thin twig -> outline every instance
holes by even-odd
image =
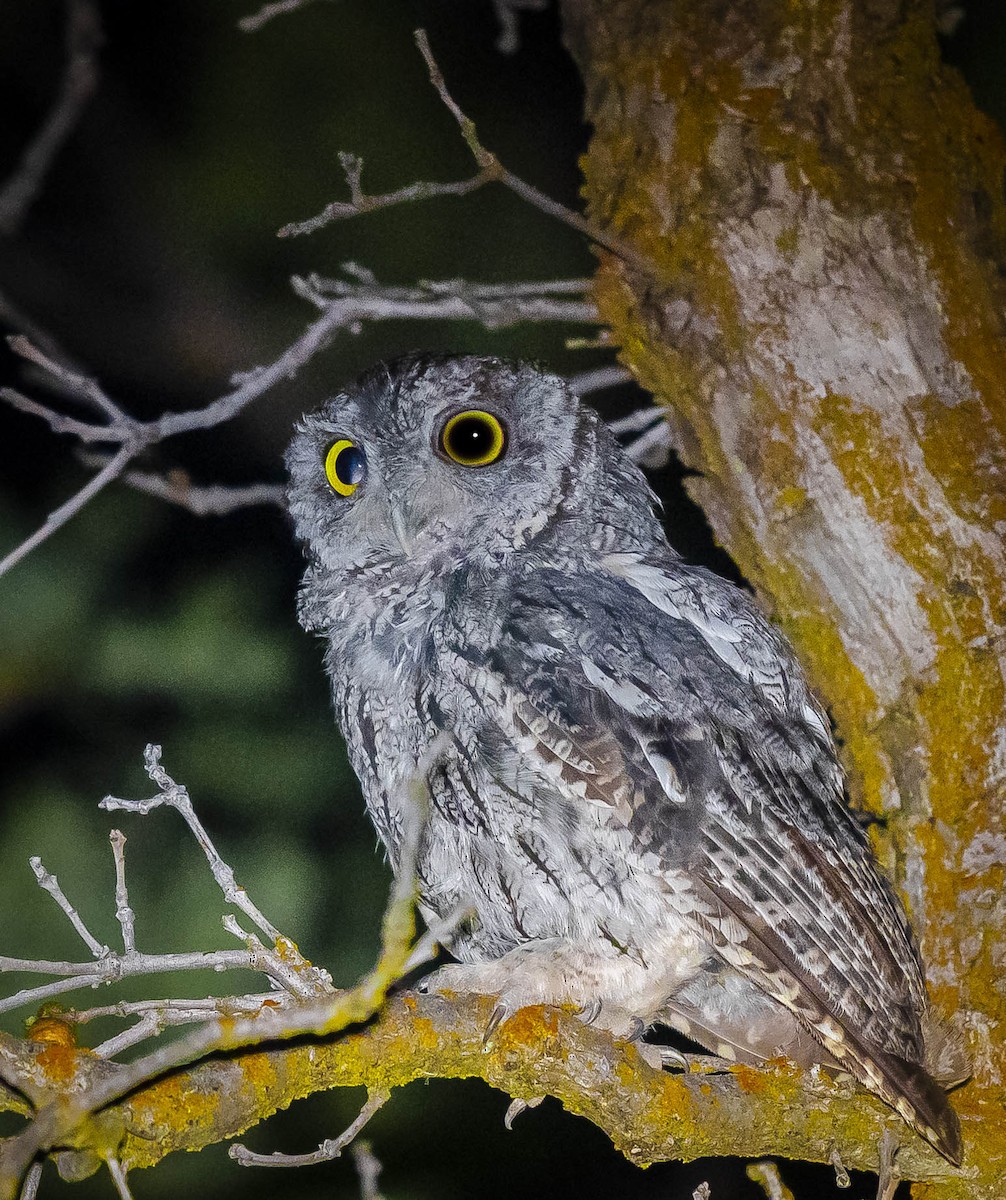
[[[149,1012],[143,1016],[132,1026],[92,1048],[95,1056],[111,1060],[128,1048],[152,1037],[158,1036],[164,1030],[164,1022],[157,1013]]]
[[[61,977],[50,983],[22,990],[0,1000],[0,1014],[27,1006],[35,1006],[65,993],[117,982],[124,978],[181,971],[210,971],[241,970],[272,975],[274,954],[263,956],[244,950],[218,950],[210,952],[179,952],[159,954],[133,953],[129,955],[118,955],[112,952],[97,960],[80,962],[37,961],[0,956],[0,972],[12,972],[56,975]]]
[[[338,1137],[324,1140],[315,1151],[297,1155],[279,1153],[262,1154],[250,1150],[242,1144],[234,1144],[228,1149],[229,1156],[242,1166],[257,1166],[290,1168],[320,1164],[340,1157],[342,1153],[355,1139],[372,1118],[390,1099],[391,1092],[384,1089],[368,1089],[367,1099],[356,1118]]]
[[[46,870],[39,857],[33,857],[28,861],[40,887],[50,895],[68,918],[71,924],[96,959],[106,958],[110,953],[109,947],[100,942],[91,934],[80,915],[66,896],[59,884],[58,877]]]
[[[42,1163],[37,1162],[32,1165],[27,1174],[20,1195],[19,1200],[34,1200],[37,1195],[42,1173]]]
[[[840,1189],[848,1189],[851,1185],[851,1180],[848,1171],[845,1167],[837,1146],[832,1151],[830,1158],[836,1177],[836,1187]]]
[[[150,1000],[126,1001],[80,1010],[67,1010],[62,1014],[65,1021],[73,1025],[81,1025],[100,1018],[125,1017],[150,1013],[166,1024],[181,1024],[202,1021],[215,1016],[250,1015],[260,1011],[264,1005],[273,1006],[287,1002],[287,998],[280,993],[273,991],[241,996],[189,998],[167,998]]]
[[[132,426],[130,419],[120,406],[105,393],[95,379],[71,368],[64,363],[46,353],[23,334],[17,334],[8,338],[8,344],[13,353],[37,366],[61,385],[64,390],[96,410],[114,424]]]
[[[416,44],[425,62],[430,80],[440,99],[457,123],[462,136],[476,164],[476,174],[466,179],[448,182],[419,181],[388,193],[377,195],[366,195],[361,186],[362,160],[356,155],[342,151],[339,156],[350,193],[350,200],[332,202],[317,215],[304,221],[287,224],[277,232],[281,238],[311,233],[334,221],[406,203],[442,196],[465,196],[491,183],[500,183],[529,204],[547,215],[564,223],[624,260],[638,267],[647,267],[642,256],[620,238],[599,228],[580,214],[554,200],[504,167],[498,158],[483,146],[478,137],[475,123],[467,116],[449,93],[442,73],[433,56],[425,30],[415,31]]]
[[[770,1160],[749,1163],[745,1170],[748,1178],[759,1185],[765,1193],[767,1200],[795,1200],[793,1192],[783,1181],[777,1164]]]
[[[22,334],[10,339],[11,349],[46,373],[63,391],[98,411],[107,420],[91,422],[70,416],[10,388],[0,388],[0,398],[19,410],[44,420],[54,432],[70,434],[86,445],[101,444],[120,446],[95,476],[27,539],[0,561],[0,576],[59,529],[112,480],[124,475],[130,485],[192,509],[196,513],[225,513],[250,504],[273,503],[282,498],[280,490],[269,485],[250,485],[246,488],[198,487],[170,474],[166,480],[152,473],[125,470],[145,447],[179,434],[209,429],[230,420],[281,380],[291,377],[341,329],[358,333],[364,321],[393,319],[474,319],[491,329],[524,321],[560,321],[596,324],[597,310],[589,296],[590,280],[563,280],[508,284],[469,284],[461,280],[428,281],[408,290],[380,286],[371,273],[348,263],[345,269],[355,280],[293,279],[294,289],[319,309],[319,317],[273,363],[236,377],[232,390],[202,408],[178,413],[167,412],[152,421],[140,422],[126,413],[93,379],[58,362],[50,345],[45,352]]]
[[[480,143],[474,122],[465,114],[449,94],[444,78],[432,54],[425,30],[417,29],[414,35],[417,46],[425,61],[432,85],[455,120],[481,174],[485,174],[487,182],[496,180],[534,207],[566,224],[629,263],[649,269],[642,256],[616,236],[596,227],[591,221],[549,197],[534,186],[525,182],[504,167],[497,158]]]
[[[88,0],[68,0],[66,39],[67,59],[58,95],[44,123],[26,148],[16,169],[0,189],[0,232],[8,235],[17,232],[40,188],[45,176],[59,151],[78,123],[81,112],[97,85],[97,51],[103,41],[98,8]]]
[[[493,0],[493,7],[500,27],[500,31],[496,42],[496,50],[505,55],[515,54],[520,47],[519,27],[517,13],[521,11],[544,11],[548,6],[548,0]]]
[[[633,381],[633,377],[628,369],[618,364],[611,364],[579,373],[569,378],[568,382],[571,389],[579,398],[597,391],[619,386]]]
[[[291,283],[298,294],[323,310],[334,304],[345,304],[345,326],[357,332],[360,322],[376,320],[477,320],[488,330],[523,323],[563,322],[597,324],[599,320],[596,306],[590,297],[592,281],[583,279],[488,284],[474,283],[461,279],[420,282],[411,288],[380,285],[371,272],[353,263],[345,263],[342,268],[352,279],[326,278],[313,274],[303,279],[295,276]]]
[[[360,1184],[360,1192],[361,1200],[383,1200],[383,1196],[378,1187],[378,1179],[383,1166],[372,1152],[368,1142],[358,1142],[352,1146],[351,1153]]]
[[[121,448],[102,471],[49,517],[45,524],[0,561],[0,575],[4,574],[75,515],[105,486],[123,472],[128,463],[146,446],[177,434],[212,428],[232,419],[245,407],[280,381],[292,377],[301,366],[326,345],[333,333],[343,325],[343,313],[337,305],[325,310],[271,365],[241,375],[228,393],[200,409],[177,413],[168,412],[148,423],[128,418],[92,425],[63,416],[9,389],[0,389],[0,397],[16,407],[45,419],[56,432],[71,432],[83,441],[119,444]],[[55,363],[59,377],[65,378],[69,372]]]
[[[274,0],[274,2],[265,4],[258,12],[240,19],[237,27],[243,32],[248,33],[257,31],[276,16],[292,12],[307,6],[313,0]]]
[[[225,900],[245,913],[269,939],[276,943],[283,937],[248,896],[246,890],[237,883],[233,870],[222,858],[194,810],[187,789],[175,782],[160,763],[161,747],[150,743],[144,753],[145,768],[149,778],[159,789],[158,794],[146,800],[137,801],[123,800],[108,795],[101,800],[98,807],[106,811],[121,811],[146,815],[156,808],[169,807],[179,813],[202,850],[210,866],[213,877],[223,893]]]
[[[0,1159],[0,1195],[11,1193],[39,1152],[48,1149],[76,1129],[83,1120],[157,1075],[197,1060],[207,1054],[275,1040],[285,1040],[310,1033],[327,1036],[370,1018],[382,1006],[392,985],[401,977],[414,945],[415,920],[416,860],[428,805],[426,778],[436,758],[443,752],[439,739],[417,765],[414,776],[406,785],[405,818],[395,880],[382,923],[381,950],[376,965],[354,988],[245,1018],[211,1021],[181,1038],[92,1081],[81,1094],[65,1094],[39,1110],[31,1125],[5,1143]],[[147,749],[148,772],[163,792],[179,788],[160,767],[155,748]]]
[[[125,876],[125,863],[124,850],[127,839],[120,830],[115,829],[110,832],[109,838],[112,848],[115,867],[116,881],[115,897],[116,905],[116,916],[121,928],[124,953],[128,954],[135,951],[135,914],[130,906]]]
[[[92,499],[111,482],[120,475],[137,451],[128,443],[120,448],[103,469],[95,475],[65,503],[51,513],[42,526],[0,560],[0,577],[6,573],[71,519]],[[2,389],[0,395],[6,395],[6,389]]]
[[[106,1159],[107,1166],[120,1200],[134,1200],[127,1181],[127,1173],[117,1158],[111,1157]]]
[[[224,516],[244,508],[259,506],[283,507],[284,489],[282,485],[262,483],[246,485],[198,485],[193,483],[185,471],[176,468],[165,475],[129,469],[123,473],[120,481],[133,489],[184,508],[198,516]],[[81,455],[85,461],[95,461],[97,456]]]

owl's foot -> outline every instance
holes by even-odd
[[[620,1005],[606,979],[603,959],[592,956],[582,947],[556,939],[525,944],[496,960],[445,965],[421,981],[417,988],[424,993],[434,992],[490,995],[497,1001],[484,1036],[486,1042],[502,1024],[522,1008],[535,1005],[573,1006],[584,1023],[606,1029],[620,1037],[637,1040],[645,1029],[643,1021]]]

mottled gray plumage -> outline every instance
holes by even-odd
[[[451,946],[459,962],[437,978],[453,988],[497,994],[502,1013],[535,1002],[578,1003],[589,1017],[624,1035],[663,1020],[717,1053],[754,1063],[781,1052],[803,1062],[840,1063],[955,1161],[961,1156],[956,1118],[924,1066],[929,1005],[905,913],[879,874],[843,795],[843,781],[826,721],[785,641],[741,591],[703,569],[688,566],[667,544],[644,479],[598,419],[557,378],[491,358],[413,356],[373,370],[302,423],[288,453],[291,511],[309,557],[299,609],[303,625],[325,636],[336,711],[375,826],[397,865],[407,781],[440,738],[429,774],[431,809],[419,860],[422,910],[440,917],[467,900],[478,914]],[[443,453],[442,430],[450,416],[468,408],[493,413],[506,431],[505,451],[488,466],[462,466]],[[365,477],[346,496],[326,481],[325,453],[343,438],[366,455]]]

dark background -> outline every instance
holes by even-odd
[[[452,92],[508,167],[568,205],[578,206],[578,156],[586,147],[579,83],[552,11],[524,14],[520,52],[502,57],[491,5],[475,0],[320,0],[249,35],[235,26],[255,0],[104,2],[100,85],[18,236],[0,239],[0,293],[50,334],[129,411],[140,417],[201,405],[227,390],[230,374],[273,360],[313,316],[287,286],[290,273],[334,274],[346,259],[367,265],[387,284],[458,276],[481,281],[589,276],[594,259],[582,238],[498,188],[356,218],[306,238],[277,240],[275,230],[346,194],[335,152],[361,153],[370,192],[473,172],[455,126],[430,87],[411,32],[424,25]],[[332,723],[318,646],[297,628],[293,604],[301,562],[281,513],[267,507],[203,519],[115,484],[0,584],[0,953],[43,958],[87,957],[65,920],[36,886],[26,860],[39,853],[102,940],[116,938],[108,828],[124,828],[140,948],[149,951],[226,947],[221,901],[200,853],[170,812],[112,819],[95,808],[103,794],[149,795],[140,757],[148,740],[164,744],[164,764],[188,789],[222,852],[268,917],[345,985],[372,964],[389,876]],[[642,1172],[622,1161],[598,1131],[548,1102],[503,1130],[507,1098],[479,1083],[429,1082],[398,1092],[367,1132],[383,1167],[388,1198],[685,1197],[705,1178],[718,1198],[762,1196],[736,1163],[667,1164]],[[155,446],[143,464],[153,470],[185,469],[197,483],[281,481],[281,456],[295,418],[376,359],[419,346],[539,358],[566,374],[612,361],[612,351],[565,347],[590,329],[549,325],[488,332],[475,325],[396,322],[342,335],[292,383],[268,393],[231,424]],[[63,66],[64,6],[39,0],[0,0],[0,179],[10,170],[50,106]],[[7,409],[0,411],[0,557],[87,479],[72,442]],[[357,1196],[359,1187],[348,1161],[294,1173],[240,1170],[216,1147],[197,1156],[176,1155],[132,1180],[137,1196],[222,1195]],[[945,52],[964,70],[980,103],[1002,122],[1006,15],[997,1],[968,8]],[[344,1127],[362,1102],[362,1091],[311,1098],[246,1137],[257,1150],[305,1151]],[[670,538],[691,558],[731,572],[671,466],[652,479],[666,503]],[[193,976],[173,981],[179,995],[258,989],[260,980]],[[152,980],[67,998],[83,1006],[168,991],[168,984]],[[784,1176],[803,1196],[831,1194],[831,1173],[784,1165]],[[645,399],[629,387],[601,397],[607,412],[627,411]],[[80,1197],[112,1194],[102,1176],[76,1188]],[[872,1194],[864,1176],[843,1197]],[[6,356],[0,370],[17,380],[18,363]],[[21,1028],[22,1012],[5,1018],[4,1028]]]

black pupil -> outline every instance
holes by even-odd
[[[335,465],[335,473],[340,482],[347,486],[356,485],[363,480],[366,470],[366,460],[363,451],[355,446],[349,446],[340,451],[336,458]]]
[[[451,428],[449,434],[449,449],[455,457],[464,461],[474,461],[483,457],[493,446],[494,432],[490,424],[484,418],[476,416],[468,416],[457,421]]]

